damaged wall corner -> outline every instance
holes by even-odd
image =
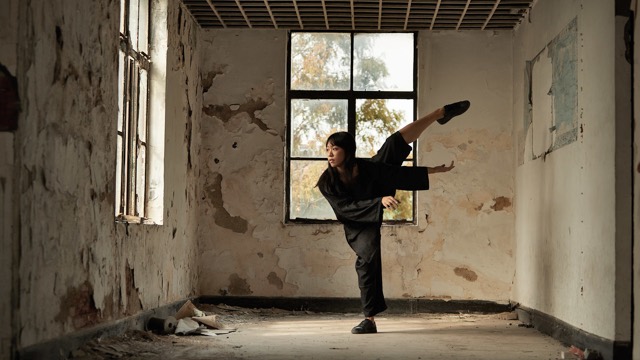
[[[159,217],[162,221],[154,225],[116,223],[114,215],[118,108],[118,59],[117,55],[120,18],[120,2],[92,0],[73,2],[61,0],[30,2],[12,0],[18,8],[21,41],[16,74],[21,102],[20,121],[14,135],[17,164],[13,164],[19,201],[13,205],[19,219],[15,231],[19,236],[21,259],[17,269],[20,280],[19,319],[20,331],[16,341],[16,350],[21,351],[75,332],[140,314],[144,310],[158,308],[195,295],[198,274],[197,223],[195,200],[200,166],[196,161],[188,162],[200,145],[200,113],[188,110],[202,108],[197,45],[200,30],[191,17],[184,16],[185,9],[179,0],[152,1],[152,38],[160,54],[152,64],[164,70],[162,78],[152,78],[151,94],[162,102],[162,125],[148,151],[161,151],[172,171],[162,174],[162,182],[150,185],[150,197],[160,197]],[[4,177],[4,151],[0,156],[0,178]],[[55,306],[42,306],[43,293],[49,297],[47,301]],[[3,147],[6,133],[0,132]],[[176,190],[163,195],[165,188]]]

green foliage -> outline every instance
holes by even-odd
[[[291,38],[291,88],[298,90],[344,90],[349,88],[350,46],[350,34],[326,33],[294,33]]]
[[[291,88],[295,90],[349,90],[351,60],[350,55],[351,47],[349,34],[325,33],[293,33],[291,39]],[[317,157],[321,160],[325,155],[325,142],[329,135],[337,131],[347,131],[347,100],[319,100],[291,99],[291,155],[299,157]],[[364,99],[358,101],[356,112],[356,138],[359,156],[370,157],[374,155],[384,138],[398,130],[404,118],[402,113],[390,108],[386,99]],[[325,161],[291,161],[291,186],[290,212],[291,218],[335,218],[329,206],[315,186],[319,176],[327,165]],[[354,72],[354,88],[371,90],[379,88],[389,74],[383,60],[370,56],[373,44],[370,37],[359,38],[355,55],[358,60]],[[398,192],[397,197],[401,202],[400,207],[394,211],[385,211],[385,220],[404,219],[412,220],[412,192]]]
[[[403,114],[388,108],[386,99],[367,99],[358,107],[356,118],[357,119],[356,126],[357,141],[360,151],[360,156],[366,156],[370,157],[376,154],[377,149],[376,145],[380,143],[381,139],[389,135],[398,130],[403,118]]]

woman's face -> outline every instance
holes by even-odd
[[[329,164],[332,168],[340,167],[344,164],[345,158],[345,153],[344,149],[340,147],[329,142],[326,147],[327,157]]]

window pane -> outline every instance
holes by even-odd
[[[146,146],[139,143],[137,147],[136,176],[136,186],[135,193],[136,201],[135,216],[144,216],[144,206],[146,187]]]
[[[347,110],[348,104],[347,100],[321,100],[293,99],[291,102],[291,156],[300,157],[325,157],[325,142],[329,135],[335,132],[347,130]]]
[[[385,209],[383,213],[383,220],[388,221],[413,221],[413,192],[409,191],[397,191],[395,197],[397,199],[400,201],[398,208],[394,210]]]
[[[139,0],[129,0],[129,34],[131,43],[134,50],[138,50],[138,32]]]
[[[335,216],[329,204],[322,195],[316,186],[317,181],[321,174],[327,167],[327,161],[291,161],[290,175],[290,219],[300,218],[330,220],[336,220]]]
[[[139,16],[138,39],[138,51],[141,52],[148,53],[149,23],[148,24],[149,8],[149,0],[139,0]]]
[[[121,0],[120,3],[120,31],[121,33],[126,35],[126,18],[127,14],[126,11],[125,11],[128,5],[128,1],[126,0]]]
[[[376,154],[379,148],[383,145],[386,138],[406,125],[413,121],[413,100],[401,99],[358,99],[356,102],[356,127],[357,157],[370,157]]]
[[[123,184],[123,173],[122,175],[123,167],[123,161],[122,163],[123,155],[123,140],[121,135],[117,135],[117,143],[116,166],[116,171],[115,175],[116,179],[115,204],[115,211],[116,215],[120,214],[122,210],[121,208],[122,204],[121,203]]]
[[[350,90],[350,66],[351,61],[350,50],[350,34],[340,33],[291,33],[291,52],[290,56],[291,70],[291,89],[296,90]]]
[[[395,196],[395,197],[400,203],[397,209],[393,210],[389,210],[385,209],[383,213],[383,220],[388,221],[413,221],[413,199],[414,199],[412,191],[405,191],[397,190]],[[413,161],[405,161],[402,166],[413,166]]]
[[[118,88],[118,113],[117,130],[122,133],[123,129],[123,123],[125,107],[124,101],[125,89],[126,86],[125,81],[125,66],[127,63],[126,59],[126,55],[120,50],[119,55]]]
[[[139,68],[139,87],[138,114],[138,136],[141,141],[146,142],[147,135],[147,111],[148,107],[147,103],[148,99],[148,74],[146,70]]]
[[[354,39],[354,90],[378,91],[380,90],[413,91],[414,47],[414,41],[413,34],[407,33],[395,33],[393,34],[355,34]]]

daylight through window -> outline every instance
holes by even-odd
[[[337,131],[348,131],[354,135],[358,144],[357,157],[372,157],[387,137],[415,119],[416,94],[416,35],[412,33],[357,33],[291,32],[290,39],[288,86],[287,190],[287,222],[319,222],[336,220],[333,211],[314,184],[327,166],[325,151],[325,142],[329,135]],[[396,196],[402,203],[396,211],[385,211],[384,218],[386,222],[413,222],[415,217],[414,192],[398,191]],[[416,163],[412,153],[404,166],[411,166]]]
[[[115,210],[117,219],[125,221],[141,222],[146,216],[147,171],[148,95],[148,79],[150,62],[149,55],[149,0],[121,0],[120,44],[119,59],[119,106],[117,132],[116,206]]]

